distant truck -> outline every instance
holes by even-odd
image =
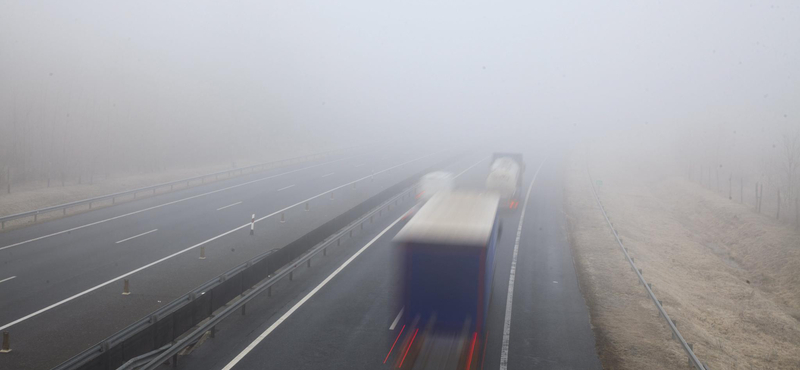
[[[404,308],[398,325],[399,331],[394,343],[400,347],[394,358],[394,366],[403,369],[478,369],[485,342],[485,322],[490,300],[494,268],[495,245],[500,236],[502,229],[498,215],[499,196],[489,193],[456,191],[440,193],[433,196],[396,235],[393,241],[400,251],[401,275],[401,286],[398,297]]]
[[[486,181],[486,189],[495,193],[501,198],[501,207],[512,209],[516,209],[519,204],[519,199],[521,192],[525,166],[521,153],[493,153],[489,174]]]
[[[443,171],[437,171],[426,174],[420,178],[420,189],[416,196],[417,204],[409,210],[405,217],[408,218],[412,216],[431,198],[438,193],[452,191],[454,187],[454,177],[452,173]]]
[[[420,181],[420,185],[421,191],[418,198],[426,201],[441,191],[452,191],[454,187],[454,178],[453,173],[441,171],[429,173],[423,176]]]

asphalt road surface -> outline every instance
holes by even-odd
[[[451,153],[429,150],[385,150],[377,153],[353,153],[255,173],[50,221],[0,234],[0,330],[11,332],[11,353],[0,355],[0,369],[46,369],[56,365],[206,281],[267,250],[279,248],[382,190],[442,160]],[[123,279],[129,279],[131,295],[122,295]],[[250,223],[253,213],[256,219],[254,235],[250,235]],[[206,259],[198,259],[201,246],[205,249]]]
[[[410,335],[394,324],[402,308],[394,298],[394,292],[399,286],[396,259],[390,240],[403,225],[402,216],[407,209],[400,208],[373,223],[359,235],[329,252],[328,257],[311,268],[298,270],[293,281],[283,281],[276,286],[272,297],[261,296],[249,303],[247,315],[231,317],[218,326],[215,338],[208,338],[188,355],[179,357],[178,368],[188,369],[395,369],[404,353],[393,346]],[[563,208],[562,158],[526,153],[527,170],[525,185],[532,185],[522,223],[520,211],[503,213],[504,233],[497,245],[496,268],[481,367],[485,369],[600,369],[587,309],[578,286],[568,241]],[[457,174],[457,188],[482,189],[488,170],[488,153],[461,159],[447,170]],[[515,246],[517,250],[513,295],[508,294]]]

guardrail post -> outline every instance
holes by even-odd
[[[3,334],[2,347],[0,347],[0,353],[6,353],[11,352],[10,345],[10,335],[8,331],[4,331]]]
[[[126,295],[130,295],[129,282],[129,280],[128,279],[124,279],[123,293],[121,294]]]
[[[254,235],[254,230],[255,214],[252,214],[251,223],[250,235]]]
[[[341,244],[341,238],[337,239],[337,246],[340,246]]]
[[[353,236],[353,230],[350,230],[349,233],[350,238],[354,237]]]
[[[311,259],[310,257],[307,261],[307,267],[309,267],[310,269],[311,265]]]
[[[36,222],[38,218],[38,212],[34,214],[34,222]]]
[[[217,327],[213,326],[212,327],[210,331],[211,332],[210,336],[211,338],[215,338],[216,328]]]
[[[327,248],[323,248],[323,256],[327,256]]]
[[[687,353],[688,358],[688,365],[691,367],[693,365],[691,356],[690,355],[689,357]],[[691,351],[693,352],[693,344],[689,343],[687,343],[688,346]]]
[[[203,246],[202,245],[200,251],[200,255],[199,259],[204,260],[202,259],[206,259],[205,252],[205,247]]]
[[[289,276],[289,280],[292,281],[293,281],[293,271],[294,270],[290,271]]]

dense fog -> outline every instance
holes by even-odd
[[[0,182],[24,181],[122,171],[137,172],[209,163],[264,159],[284,148],[314,150],[379,143],[430,142],[526,147],[568,148],[571,143],[621,135],[637,141],[650,140],[684,167],[685,175],[699,177],[703,168],[724,168],[723,178],[736,172],[798,190],[800,102],[800,4],[795,1],[622,2],[610,4],[603,2],[425,2],[169,1],[114,2],[98,1],[2,1],[0,9]]]

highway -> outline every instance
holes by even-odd
[[[204,282],[265,251],[281,247],[351,207],[412,174],[441,162],[453,153],[415,150],[394,151],[373,155],[351,153],[247,175],[92,211],[0,234],[0,327],[12,333],[12,353],[0,355],[0,369],[49,369]],[[391,239],[404,223],[400,218],[408,207],[399,207],[365,228],[311,268],[298,270],[293,281],[280,281],[271,297],[262,295],[249,305],[247,315],[230,318],[217,327],[217,333],[178,361],[181,369],[241,369],[394,368],[402,359],[402,353],[392,343],[408,334],[393,324],[403,308],[393,299],[398,277]],[[483,364],[484,369],[600,369],[587,309],[578,286],[567,239],[560,158],[527,152],[526,190],[531,189],[527,201],[515,212],[503,212],[504,234],[499,242]],[[457,188],[482,189],[487,175],[489,152],[470,152],[442,168],[457,175]],[[123,279],[129,279],[131,295],[122,295]],[[250,236],[252,214],[256,221]],[[205,259],[200,259],[200,248],[205,250]],[[515,270],[510,280],[516,248]]]
[[[178,369],[395,369],[405,358],[401,345],[411,334],[394,324],[402,309],[393,297],[398,286],[397,259],[390,240],[403,225],[402,217],[407,208],[400,208],[329,254],[326,260],[308,269],[300,269],[293,282],[283,281],[271,297],[261,296],[249,304],[247,315],[230,318],[217,327],[216,335],[179,360]],[[524,206],[526,215],[521,223],[521,212],[503,213],[504,234],[498,243],[495,276],[487,325],[488,329],[482,369],[600,369],[587,309],[580,291],[572,262],[563,207],[561,158],[527,153],[526,189],[530,188],[530,196]],[[488,170],[488,152],[476,157],[464,158],[448,170],[458,174],[457,188],[482,189]],[[513,292],[509,294],[509,285],[516,248]]]
[[[11,352],[0,356],[0,369],[46,369],[56,365],[217,275],[265,251],[281,247],[378,192],[449,157],[452,153],[430,150],[388,150],[377,153],[355,152],[237,177],[160,195],[0,233],[0,330],[11,332]],[[123,278],[130,281],[130,295],[123,295]],[[253,213],[255,217],[253,236],[249,231]],[[206,259],[199,259],[201,247],[205,252]]]

